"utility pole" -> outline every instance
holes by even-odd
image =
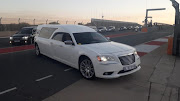
[[[180,16],[179,7],[179,3],[178,2],[174,0],[170,0],[172,3],[172,5],[175,9],[175,22],[174,31],[173,46],[173,55],[180,55],[180,42],[179,44],[180,40],[180,28],[179,30],[180,24]]]
[[[20,20],[21,20],[19,17],[18,22],[20,25]]]
[[[48,22],[48,18],[46,21],[46,25]]]
[[[2,24],[1,20],[2,22],[2,16],[0,19],[0,24]]]
[[[34,18],[33,23],[35,26],[35,20]]]

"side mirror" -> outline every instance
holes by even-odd
[[[109,40],[110,40],[110,37],[105,37]]]
[[[67,45],[73,45],[73,42],[70,40],[68,40],[63,42]]]

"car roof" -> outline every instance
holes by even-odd
[[[71,33],[87,32],[97,32],[95,30],[86,26],[80,25],[40,25],[37,27],[44,28],[42,27],[54,28],[58,28],[57,32],[58,31],[61,31]]]

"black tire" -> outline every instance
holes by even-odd
[[[41,56],[40,50],[37,44],[35,46],[35,52],[37,56]]]
[[[81,74],[85,79],[90,80],[94,79],[95,77],[95,73],[92,61],[88,58],[84,58],[80,60],[79,66],[79,70]]]

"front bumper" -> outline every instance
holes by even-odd
[[[134,65],[137,67],[134,69],[130,70],[126,72],[121,72],[123,73],[119,72],[123,70],[123,65],[120,63],[113,63],[107,64],[95,63],[94,67],[95,71],[95,73],[96,77],[101,78],[111,79],[112,78],[119,78],[119,77],[131,74],[141,69],[140,62],[140,58],[138,59],[132,64],[130,65]],[[109,75],[104,75],[104,73],[113,73]]]
[[[27,44],[29,40],[9,40],[9,43],[12,44],[16,43]]]

